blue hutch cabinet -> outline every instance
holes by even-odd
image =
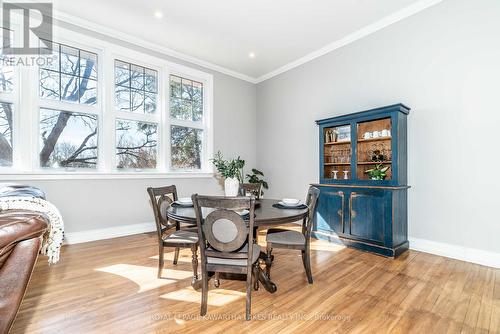
[[[318,238],[333,241],[339,240],[346,245],[359,249],[391,257],[395,257],[408,249],[407,204],[407,119],[410,109],[402,104],[388,106],[316,121],[319,126],[320,180],[319,184],[313,184],[321,190],[313,234]]]

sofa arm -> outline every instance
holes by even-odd
[[[13,210],[0,213],[0,333],[7,333],[12,325],[24,295],[41,246],[42,237],[46,230],[48,225],[44,216],[38,213],[27,211],[15,211]]]

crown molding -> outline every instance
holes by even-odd
[[[56,21],[59,21],[92,31],[157,52],[215,71],[246,81],[255,84],[260,83],[311,61],[374,33],[384,28],[442,2],[444,0],[421,0],[383,18],[348,35],[300,58],[265,74],[257,78],[209,62],[145,40],[139,38],[108,27],[58,10],[54,10],[54,17]],[[31,2],[35,0],[25,0],[25,2]]]
[[[443,1],[444,0],[421,0],[396,12],[385,17],[380,20],[350,34],[341,39],[327,45],[321,48],[283,66],[275,70],[261,76],[256,79],[257,83],[262,82],[295,68],[333,51],[356,41],[374,33],[386,27],[422,11]]]
[[[243,80],[255,84],[257,83],[257,79],[253,77],[226,68],[197,58],[157,44],[142,39],[96,23],[58,10],[54,10],[54,17],[55,21],[63,22],[69,24],[101,34],[124,42],[133,44],[184,61],[215,71]]]

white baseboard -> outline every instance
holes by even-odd
[[[500,253],[497,253],[489,251],[472,248],[433,241],[429,240],[414,238],[409,238],[410,248],[414,250],[433,254],[482,265],[496,268],[500,268]]]
[[[65,233],[65,244],[75,244],[87,242],[131,235],[155,231],[156,229],[154,222],[147,222],[149,223],[144,223],[129,225],[120,226],[76,232]]]

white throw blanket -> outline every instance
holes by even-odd
[[[8,210],[26,210],[38,212],[44,214],[49,219],[49,226],[47,231],[43,237],[41,252],[43,255],[47,255],[49,264],[56,264],[59,260],[60,249],[64,238],[64,226],[63,221],[58,209],[51,203],[42,199],[34,197],[19,197],[4,197],[0,198],[0,212]]]

